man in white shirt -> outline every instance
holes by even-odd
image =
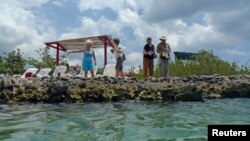
[[[169,62],[170,58],[170,54],[171,50],[170,45],[167,43],[166,42],[167,38],[164,36],[163,35],[160,39],[161,42],[157,45],[157,52],[159,55],[159,62],[160,76],[163,77],[167,78],[169,74],[169,70],[170,64]]]
[[[124,77],[123,68],[124,54],[122,48],[119,46],[120,40],[119,38],[115,38],[113,39],[114,43],[114,48],[111,49],[111,52],[115,54],[115,57],[117,61],[116,64],[115,68],[116,70],[116,78],[120,77],[118,76],[121,75],[121,77]]]

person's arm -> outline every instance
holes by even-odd
[[[159,45],[158,43],[157,48],[157,53],[160,54],[161,52]]]
[[[94,50],[93,52],[93,57],[95,66],[96,64],[96,58]]]
[[[155,48],[153,44],[153,52],[152,50],[153,54],[155,54]]]
[[[147,53],[145,49],[144,48],[143,54],[146,55],[148,54],[148,51]]]
[[[122,48],[114,48],[114,52],[115,51],[119,53],[123,53]]]
[[[84,51],[84,49],[80,49],[80,50],[69,51],[68,54],[73,53],[79,53]]]
[[[146,48],[146,44],[144,47],[143,54],[145,55],[149,54],[148,53],[145,48]]]
[[[110,52],[114,54],[114,49],[112,49],[114,48],[110,49]]]
[[[170,45],[168,43],[167,48],[167,52],[170,53],[171,51]]]

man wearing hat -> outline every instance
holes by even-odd
[[[157,52],[159,55],[158,54],[159,58],[159,60],[158,64],[159,62],[160,77],[162,77],[167,78],[169,73],[169,65],[170,55],[171,49],[169,44],[165,42],[167,41],[165,40],[167,40],[165,36],[161,36],[160,39],[161,42],[157,45]]]

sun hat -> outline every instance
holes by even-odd
[[[168,39],[164,36],[161,36],[160,39],[161,40],[165,40]]]

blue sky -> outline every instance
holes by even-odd
[[[89,36],[107,34],[121,38],[121,44],[125,47],[125,51],[127,56],[126,65],[139,66],[142,62],[142,52],[146,37],[151,36],[155,45],[159,42],[159,37],[163,35],[167,37],[173,51],[177,51],[196,52],[202,49],[213,50],[216,55],[223,59],[231,62],[235,61],[241,64],[249,64],[250,44],[250,1],[246,0],[191,0],[187,1],[179,0],[113,0],[106,1],[98,0],[39,0],[35,1],[31,0],[10,0],[1,2],[0,9],[0,51],[1,53],[15,49],[19,47],[26,56],[37,57],[34,50],[45,47],[43,43],[47,41],[65,39]],[[68,61],[73,65],[80,64],[82,55],[78,54],[68,56]],[[98,65],[103,66],[103,50],[96,50],[98,57]],[[109,58],[108,63],[115,62],[109,53]],[[55,54],[54,49],[50,53]]]

